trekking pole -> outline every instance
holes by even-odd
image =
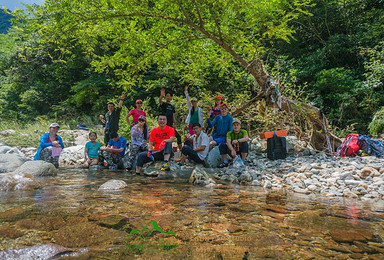
[[[331,155],[332,153],[333,155],[333,151],[331,143],[329,137],[329,132],[328,132],[325,120],[325,118],[324,114],[322,110],[320,110],[321,116],[321,118],[323,122],[323,126],[325,133],[328,149]]]

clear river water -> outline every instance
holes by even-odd
[[[384,202],[364,201],[353,199],[325,197],[321,195],[303,195],[278,191],[268,191],[260,187],[233,185],[219,185],[212,187],[203,187],[190,185],[187,179],[179,178],[151,178],[128,174],[124,171],[91,171],[80,169],[60,169],[58,176],[38,178],[42,188],[32,191],[16,191],[0,193],[0,250],[23,248],[46,243],[53,243],[70,249],[78,253],[62,253],[61,258],[76,259],[331,259],[384,259]],[[98,191],[100,185],[111,179],[124,180],[129,186],[119,191]]]

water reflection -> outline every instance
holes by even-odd
[[[58,177],[40,178],[42,188],[33,192],[12,192],[0,194],[0,232],[0,250],[16,248],[51,242],[76,249],[85,247],[90,250],[82,257],[102,257],[111,259],[131,257],[135,254],[126,251],[127,238],[132,229],[141,230],[150,221],[155,221],[161,229],[174,232],[176,236],[168,237],[157,231],[145,241],[153,243],[167,242],[179,245],[176,252],[157,252],[142,250],[138,253],[141,258],[196,258],[228,259],[301,258],[345,258],[380,257],[384,252],[384,202],[365,202],[340,198],[327,198],[319,196],[298,195],[284,192],[267,192],[259,187],[232,185],[221,185],[209,188],[190,185],[183,180],[146,178],[121,172],[105,171],[86,171],[68,169],[60,171]],[[127,182],[128,187],[122,191],[98,191],[98,186],[111,179],[120,179]],[[137,237],[131,241],[138,241]]]

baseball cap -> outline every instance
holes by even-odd
[[[222,100],[222,97],[218,95],[218,96],[215,97],[215,99],[219,99]]]
[[[191,97],[191,101],[198,101],[196,97]]]
[[[144,120],[145,122],[146,118],[144,115],[140,115],[138,119],[139,120]]]
[[[141,102],[141,103],[144,102],[140,99],[138,99],[137,98],[136,103]]]
[[[49,127],[49,128],[53,127],[57,127],[60,128],[59,124],[57,123],[51,123]]]
[[[241,125],[241,121],[238,119],[233,119],[233,123],[231,124],[238,123]]]

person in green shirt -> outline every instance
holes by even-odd
[[[236,155],[241,155],[241,158],[244,162],[248,154],[249,145],[248,144],[249,137],[247,131],[241,128],[241,121],[238,119],[234,119],[232,125],[234,130],[227,132],[226,139],[226,143],[219,144],[219,150],[224,162],[217,167],[220,168],[228,167],[229,163],[227,158],[227,154],[231,155],[232,158],[236,157]]]

